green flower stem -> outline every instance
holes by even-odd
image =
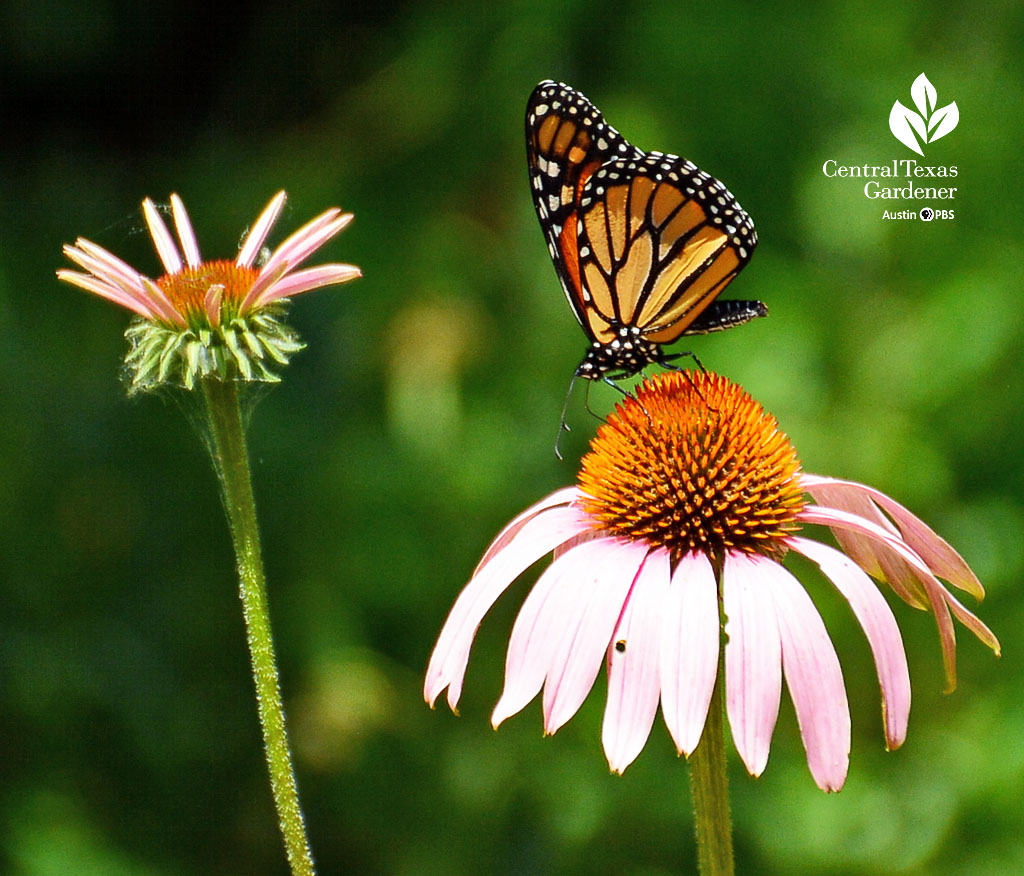
[[[689,759],[700,876],[733,876],[734,872],[731,819],[729,803],[724,739],[723,696],[724,659],[720,655],[719,670],[701,740]]]
[[[209,429],[209,446],[220,483],[236,556],[244,617],[272,791],[289,862],[293,876],[314,876],[314,867],[300,807],[288,741],[269,617],[257,521],[237,386],[235,382],[206,377],[201,381]]]

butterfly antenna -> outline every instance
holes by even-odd
[[[570,382],[563,407],[560,420],[560,424],[554,448],[555,454],[559,461],[563,461],[563,457],[560,451],[560,443],[563,433],[570,432],[571,429],[566,422],[567,411],[574,385],[577,379],[580,375],[578,371],[573,374]]]

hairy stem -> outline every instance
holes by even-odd
[[[207,378],[202,381],[209,433],[208,444],[220,484],[236,557],[243,612],[272,792],[292,876],[314,876],[315,871],[300,807],[288,739],[270,623],[256,512],[237,386],[236,382]]]

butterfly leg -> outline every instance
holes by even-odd
[[[670,363],[668,360],[684,357],[691,357],[704,375],[709,374],[701,361],[695,353],[688,351],[664,357],[659,363],[665,367],[677,372],[684,374],[693,389],[707,402],[707,400],[703,393],[693,380],[689,372],[685,369]],[[718,410],[708,402],[709,408],[714,411]]]
[[[657,361],[663,366],[672,370],[685,372],[685,369],[670,363],[674,360],[686,357],[690,358],[703,374],[707,374],[708,372],[697,354],[691,351],[686,351],[668,355],[662,357]]]
[[[629,392],[621,387],[611,378],[606,375],[602,375],[600,380],[626,397],[630,397]],[[593,385],[588,381],[585,402],[586,410],[596,419],[605,423],[605,418],[596,412],[590,407],[589,400],[590,387]]]
[[[636,399],[636,396],[620,386],[613,378],[612,378],[605,375],[601,378],[603,382],[612,387],[624,396],[623,397]],[[649,427],[653,427],[653,421],[649,413],[640,403],[640,407],[643,411],[647,419]],[[688,354],[680,354],[684,356]],[[591,411],[592,415],[595,412]]]

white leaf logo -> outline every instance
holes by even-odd
[[[898,99],[894,104],[890,113],[889,126],[895,137],[915,152],[923,156],[923,152],[915,137],[915,129],[922,140],[927,141],[927,132],[922,118],[918,114],[904,106]]]
[[[911,87],[911,95],[918,110],[922,117],[927,118],[934,108],[936,101],[937,94],[936,90],[923,72],[915,80]]]
[[[917,112],[905,106],[898,100],[894,103],[890,113],[889,124],[892,133],[898,140],[918,154],[923,156],[922,144],[930,143],[946,135],[956,127],[959,121],[959,112],[955,101],[939,109],[935,109],[937,101],[937,91],[925,74],[921,73],[914,81],[911,87],[911,96]]]
[[[929,142],[933,142],[951,131],[957,126],[959,119],[959,113],[956,103],[953,102],[945,107],[936,111],[929,121],[928,125],[931,132],[929,138]]]

